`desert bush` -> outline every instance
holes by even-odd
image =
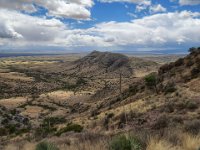
[[[34,134],[37,139],[38,137],[38,139],[47,137],[49,134],[52,134],[56,132],[56,128],[52,127],[41,127],[43,126],[39,127],[35,129],[35,133]]]
[[[34,150],[60,150],[52,143],[46,142],[42,142],[36,145],[36,149]]]
[[[83,78],[78,78],[77,82],[76,83],[77,86],[84,85],[88,82]]]
[[[141,144],[138,139],[137,139],[133,137],[126,137],[125,135],[121,135],[121,136],[116,137],[112,140],[111,141],[109,146],[110,150],[142,150],[142,148]]]
[[[103,121],[103,125],[106,130],[108,130],[109,126],[108,127],[110,119],[111,118],[109,118],[106,116]]]
[[[114,113],[108,113],[110,114],[106,114],[106,116],[103,121],[103,126],[106,127],[104,128],[108,130],[109,126],[110,119],[114,116]]]
[[[194,63],[191,59],[187,59],[186,64],[187,67],[191,67]]]
[[[165,85],[164,90],[165,94],[170,93],[172,93],[176,91],[176,86],[174,82],[169,82]]]
[[[75,132],[82,132],[83,128],[81,125],[71,123],[69,124],[65,127],[59,130],[56,134],[58,136],[59,136],[64,133],[72,131]]]
[[[174,115],[176,116],[172,116],[171,120],[176,123],[178,123],[182,124],[183,122],[183,117],[182,116]]]
[[[66,119],[63,117],[47,117],[49,118],[45,118],[43,121],[42,126],[46,127],[49,126],[53,126],[57,124],[61,124],[66,122]]]
[[[192,120],[187,122],[186,121],[185,127],[185,131],[190,132],[188,133],[196,134],[200,133],[200,120]]]
[[[174,63],[168,63],[170,64],[166,64],[160,67],[159,70],[159,74],[163,74],[167,72],[173,68],[174,67]]]
[[[136,94],[139,90],[137,83],[136,85],[130,85],[128,91],[128,96],[131,96]]]
[[[171,103],[167,103],[169,104],[165,105],[165,109],[164,107],[165,112],[170,113],[174,112],[174,105]]]
[[[195,67],[195,69],[194,67],[191,71],[191,76],[192,78],[196,78],[200,72],[200,69]]]
[[[122,113],[121,115],[120,113],[119,120],[120,120],[118,126],[118,128],[123,128],[125,126],[127,119],[126,113]]]
[[[0,131],[0,136],[6,136],[8,133],[9,132],[5,129],[7,128],[2,128],[1,126]]]
[[[17,125],[15,124],[9,124],[7,125],[6,126],[7,131],[8,129],[9,134],[14,134],[17,130]]]
[[[186,104],[186,107],[191,110],[197,109],[198,108],[198,104],[197,103],[192,101],[188,101]]]
[[[161,115],[156,121],[153,126],[153,129],[159,130],[160,129],[166,128],[168,125],[168,119],[166,115]]]
[[[28,133],[31,129],[27,127],[27,128],[18,129],[16,132],[16,135],[21,135],[25,133]]]
[[[185,59],[181,58],[177,60],[174,64],[176,67],[180,66],[184,64],[184,60]]]
[[[145,78],[145,82],[146,86],[150,87],[151,89],[152,87],[155,88],[156,92],[158,92],[157,89],[157,79],[155,74],[149,74],[151,75],[147,75]]]

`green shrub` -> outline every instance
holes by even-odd
[[[46,142],[42,142],[36,145],[36,149],[34,150],[60,150],[52,143]]]
[[[145,77],[145,82],[147,86],[155,86],[157,81],[156,76],[152,74],[149,75]]]
[[[127,137],[123,135],[124,136],[119,136],[114,138],[111,142],[109,146],[110,150],[141,150],[142,148],[141,144],[140,144],[139,140],[135,139],[137,138],[131,137],[127,138]]]
[[[158,94],[157,87],[157,78],[155,74],[149,74],[151,75],[147,75],[145,78],[145,82],[146,86],[150,87],[151,89],[153,87]]]
[[[82,132],[83,128],[81,125],[75,124],[69,123],[71,124],[69,124],[64,128],[60,129],[56,134],[58,136],[59,136],[63,133],[72,131],[77,132]]]

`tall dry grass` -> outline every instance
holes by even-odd
[[[146,146],[146,150],[200,150],[200,135],[195,136],[187,133],[182,133],[178,132],[180,133],[173,133],[176,135],[169,134],[158,138],[158,136],[150,137],[149,140],[145,141],[145,139],[144,138],[142,142],[146,142]],[[77,140],[72,142],[68,142],[68,140],[63,137],[59,137],[63,139],[57,139],[51,140],[48,142],[53,142],[59,149],[60,150],[108,150],[109,148],[109,144],[112,140],[108,138],[101,138],[97,140]],[[37,143],[32,143],[26,142],[28,143],[23,142],[23,144],[18,143],[14,143],[10,144],[3,149],[4,150],[35,150]],[[170,140],[170,136],[175,137],[174,140]]]
[[[185,134],[187,133],[179,135],[178,136],[180,137],[178,137],[180,141],[177,145],[175,145],[171,143],[165,139],[151,138],[150,139],[148,143],[147,148],[146,150],[200,150],[200,136],[196,136],[189,134]]]

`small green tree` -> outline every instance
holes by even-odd
[[[145,78],[145,83],[148,87],[152,87],[155,88],[156,93],[158,93],[157,86],[157,79],[155,74],[149,74],[151,75],[147,75]]]

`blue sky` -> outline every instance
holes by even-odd
[[[200,46],[200,0],[56,0],[31,0],[27,2],[20,0],[12,1],[14,0],[0,0],[0,52],[16,52],[20,51],[27,52],[52,52],[56,53],[63,52],[74,52],[98,50],[103,51],[115,51],[144,52],[156,52],[160,53],[165,52],[174,53],[178,52],[182,53],[186,52],[189,47],[196,46]]]

